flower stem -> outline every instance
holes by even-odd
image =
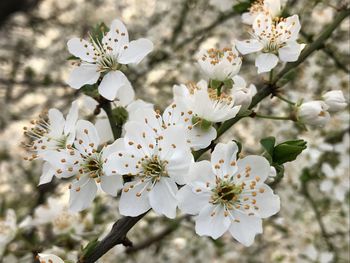
[[[254,117],[259,118],[269,119],[276,120],[292,120],[291,117],[287,116],[273,116],[267,115],[255,114]]]
[[[297,104],[295,102],[291,101],[288,99],[280,95],[276,95],[274,96],[285,102],[291,105],[295,106]]]

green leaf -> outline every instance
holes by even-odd
[[[244,1],[246,2],[241,2],[233,6],[233,10],[238,13],[240,14],[246,12],[247,12],[251,5],[251,1]]]
[[[119,126],[121,126],[127,121],[128,117],[128,113],[126,109],[124,107],[120,106],[121,107],[117,107],[112,110],[112,114],[118,125]]]
[[[79,60],[81,59],[73,55],[72,55],[68,57],[67,56],[67,60]]]
[[[98,40],[96,41],[101,42],[103,37],[109,30],[109,28],[102,22],[98,24],[91,30],[91,32],[90,33],[92,38],[95,40]]]
[[[210,83],[210,88],[215,89],[216,89],[222,86],[223,84],[223,82],[221,81],[211,79],[209,83]]]
[[[260,143],[263,147],[267,154],[268,153],[272,158],[273,156],[274,149],[275,143],[275,137],[267,137],[262,139],[261,138]]]
[[[303,140],[293,140],[291,141],[287,141],[280,144],[274,147],[273,156],[273,161],[278,164],[281,164],[295,160],[300,153],[305,149],[307,148],[306,146],[307,142]]]

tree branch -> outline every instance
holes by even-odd
[[[253,99],[249,107],[250,110],[257,105],[262,100],[273,93],[277,88],[277,82],[290,71],[298,66],[315,51],[322,47],[325,41],[330,37],[332,33],[340,24],[344,19],[350,15],[350,9],[346,9],[339,12],[332,23],[326,27],[326,28],[313,43],[307,46],[301,54],[298,60],[292,63],[288,63],[274,78],[271,84],[267,84],[263,85]],[[128,232],[146,213],[136,217],[123,217],[115,223],[111,231],[93,250],[89,255],[84,258],[79,259],[78,263],[90,263],[94,262],[116,245],[121,244],[125,241]],[[217,138],[218,138],[231,127],[241,119],[248,116],[247,114],[240,114],[234,118],[223,123],[217,133]],[[208,148],[193,153],[196,160],[211,147],[206,147]]]

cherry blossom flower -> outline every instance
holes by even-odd
[[[73,102],[66,119],[60,111],[54,108],[49,110],[47,114],[41,114],[38,120],[32,120],[31,123],[34,127],[24,127],[24,133],[30,141],[29,143],[24,143],[29,151],[33,152],[33,154],[29,160],[32,160],[36,158],[42,158],[49,152],[55,150],[64,149],[68,146],[73,144],[75,137],[75,127],[78,117],[78,107],[77,102]]]
[[[229,48],[217,49],[212,48],[207,50],[202,50],[199,54],[198,63],[205,76],[212,80],[224,81],[230,79],[239,72],[242,62],[242,60],[234,46]]]
[[[342,91],[340,90],[335,90],[327,92],[322,96],[324,100],[324,102],[329,106],[328,111],[331,112],[341,111],[347,107],[347,103],[344,96]]]
[[[38,254],[38,258],[40,262],[41,263],[64,263],[64,261],[59,257],[53,254],[46,254],[40,253]]]
[[[125,183],[120,200],[119,206],[119,210],[122,215],[129,216],[137,216],[147,211],[151,208],[157,213],[173,219],[176,215],[176,209],[177,205],[176,194],[178,190],[177,184],[182,185],[186,183],[186,178],[190,164],[194,161],[189,147],[186,141],[184,128],[177,126],[172,126],[159,130],[155,130],[148,123],[155,120],[146,118],[143,122],[130,121],[125,126],[126,133],[124,139],[118,139],[118,151],[111,156],[107,162],[112,172],[124,175],[134,179],[132,182]]]
[[[121,90],[124,89],[131,93],[132,88],[127,78],[121,70],[122,65],[133,64],[137,64],[149,53],[153,50],[153,44],[150,40],[142,38],[129,42],[128,32],[124,24],[117,19],[112,22],[109,32],[103,37],[101,42],[90,35],[90,42],[83,39],[75,38],[70,39],[67,44],[69,52],[80,59],[76,66],[73,70],[67,82],[73,88],[78,89],[87,84],[95,84],[101,76],[102,80],[98,88],[99,93],[108,100],[113,100],[120,95]]]
[[[234,98],[231,93],[226,93],[225,91],[221,91],[219,95],[217,89],[208,88],[208,85],[206,81],[203,80],[195,84],[192,83],[186,86],[184,85],[175,85],[173,89],[175,103],[184,103],[187,107],[192,112],[199,122],[207,122],[211,123],[222,122],[232,118],[236,116],[240,109],[240,106],[235,106]]]
[[[244,55],[256,52],[262,52],[256,58],[255,65],[258,69],[258,73],[268,72],[276,66],[279,60],[279,59],[284,62],[291,62],[296,61],[305,45],[303,44],[299,44],[296,40],[301,27],[299,20],[298,15],[294,15],[285,19],[281,18],[273,21],[270,16],[260,13],[254,21],[253,26],[252,39],[241,41],[236,41],[236,48]]]
[[[193,164],[190,169],[189,176],[192,181],[180,189],[178,193],[179,208],[185,213],[195,215],[195,227],[196,233],[202,236],[210,236],[215,239],[221,236],[227,231],[237,240],[245,246],[249,246],[253,243],[255,235],[262,232],[262,218],[266,218],[273,215],[279,211],[280,207],[280,200],[278,196],[273,194],[272,189],[264,183],[270,173],[270,166],[267,160],[260,156],[248,156],[242,159],[237,159],[238,146],[233,142],[226,143],[228,144],[218,143],[212,154],[211,161],[201,161]]]
[[[297,116],[298,116],[298,120],[305,124],[311,125],[314,126],[324,126],[330,119],[330,115],[328,111],[328,105],[322,101],[309,101],[311,102],[307,102],[303,103],[299,106]]]
[[[72,211],[80,211],[90,206],[91,203],[95,197],[98,184],[103,191],[111,195],[116,196],[118,191],[122,186],[122,178],[118,175],[110,173],[108,165],[106,165],[108,158],[113,152],[117,150],[117,141],[110,145],[103,147],[100,151],[100,139],[96,129],[92,123],[84,120],[77,121],[76,135],[76,139],[74,143],[74,147],[70,147],[66,150],[57,151],[53,151],[44,158],[55,170],[55,175],[59,178],[67,178],[76,175],[76,178],[70,186],[70,195],[69,206]]]
[[[8,209],[10,210],[7,210],[5,219],[1,220],[0,221],[0,258],[1,258],[4,252],[7,245],[8,244],[13,240],[16,234],[17,230],[17,224],[16,222],[17,220],[15,212],[13,209]]]
[[[144,123],[148,126],[158,134],[160,134],[165,129],[171,126],[179,126],[184,128],[184,135],[189,146],[194,150],[202,149],[210,145],[211,141],[216,138],[216,129],[210,126],[205,128],[201,127],[200,122],[195,116],[191,110],[187,108],[185,104],[181,102],[173,103],[167,107],[164,111],[162,116],[159,112],[149,108],[141,108],[135,111],[135,113],[129,117],[129,121],[130,120],[136,121]]]
[[[232,95],[234,99],[234,102],[236,106],[241,106],[241,110],[247,109],[251,103],[253,97],[257,92],[255,85],[251,84],[247,87],[247,84],[245,80],[240,76],[237,75],[232,78],[233,82],[232,91]]]
[[[273,19],[279,16],[281,12],[281,4],[280,0],[258,0],[253,3],[249,9],[249,12],[246,12],[242,14],[242,19],[243,23],[250,25],[252,25],[256,18],[259,14],[265,14],[269,16]]]
[[[37,207],[34,212],[34,216],[32,222],[33,225],[37,226],[52,223],[52,230],[54,234],[62,234],[69,233],[73,230],[76,233],[81,233],[83,228],[83,224],[81,224],[81,218],[79,214],[69,211],[68,207],[64,201],[60,199],[56,198],[49,197],[45,204]]]

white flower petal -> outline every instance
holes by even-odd
[[[215,182],[215,175],[212,170],[212,166],[210,162],[206,160],[202,160],[204,161],[196,162],[192,163],[190,167],[188,178],[188,182],[199,182],[204,184],[202,185],[208,184],[206,183],[214,184]]]
[[[267,36],[271,33],[272,29],[272,21],[271,16],[262,13],[258,15],[254,21],[252,27],[253,27],[253,31],[256,36],[266,37]]]
[[[75,56],[80,58],[84,61],[89,62],[94,62],[94,56],[95,52],[92,45],[87,41],[83,39],[76,38],[72,38],[67,42],[67,46],[70,53]]]
[[[241,174],[241,179],[237,181],[251,180],[255,180],[257,177],[259,182],[264,182],[267,178],[270,173],[271,170],[270,165],[266,158],[265,158],[261,156],[253,155],[249,155],[237,161],[238,171],[239,174]],[[247,173],[249,175],[246,177]]]
[[[62,133],[63,133],[65,122],[65,120],[62,113],[59,110],[55,109],[50,109],[48,113],[48,115],[50,126],[50,135],[57,138],[61,137]]]
[[[40,176],[40,180],[38,185],[46,184],[52,181],[53,177],[55,173],[55,171],[48,162],[44,162],[42,170],[42,175]]]
[[[190,185],[185,185],[178,191],[177,195],[178,205],[180,209],[183,213],[194,215],[198,214],[201,210],[203,208],[207,205],[209,204],[210,198],[210,194],[201,192],[199,193],[195,193]]]
[[[278,58],[276,55],[268,53],[263,53],[258,55],[255,61],[255,65],[258,69],[258,74],[271,71],[276,66],[278,62]]]
[[[251,39],[247,40],[239,41],[237,40],[235,41],[236,47],[239,52],[244,55],[260,51],[263,49],[263,44],[257,40],[255,39]]]
[[[237,241],[246,246],[248,246],[252,245],[254,241],[255,235],[263,232],[262,225],[262,220],[259,218],[253,216],[249,216],[245,214],[238,211],[233,211],[233,217],[240,222],[236,221],[232,221],[232,223],[229,229],[229,230],[231,234]]]
[[[95,181],[88,176],[85,176],[75,181],[72,185],[70,190],[69,207],[71,211],[78,212],[83,210],[89,207],[94,199],[96,195],[97,187]]]
[[[266,218],[271,216],[279,212],[280,208],[280,200],[279,196],[275,195],[272,190],[269,186],[265,184],[260,184],[262,185],[257,185],[256,188],[258,189],[257,193],[255,206],[259,208],[256,212],[259,216],[261,218]]]
[[[122,176],[120,175],[105,175],[101,177],[101,187],[103,191],[113,196],[117,196],[118,191],[123,188],[123,183]]]
[[[78,110],[79,110],[77,101],[74,101],[72,104],[70,109],[67,115],[64,128],[64,134],[68,135],[73,133],[75,136],[75,126],[78,119]]]
[[[119,90],[125,88],[125,87],[130,88],[131,84],[130,83],[124,74],[120,71],[111,71],[105,75],[102,80],[98,88],[99,93],[105,98],[111,101],[113,101],[116,97],[119,92]]]
[[[131,64],[129,63],[137,64],[148,54],[153,50],[153,44],[150,40],[142,38],[140,38],[140,39],[132,41],[128,44],[126,49],[123,48],[119,57],[118,58],[118,62],[122,64]]]
[[[93,153],[94,150],[96,150],[100,143],[100,139],[96,129],[94,125],[90,122],[85,120],[80,120],[77,122],[76,129],[76,137],[75,148],[81,153],[85,155],[89,153]]]
[[[132,103],[135,97],[135,92],[129,81],[123,86],[123,88],[118,89],[117,95],[118,105],[125,107],[131,103]]]
[[[226,218],[224,215],[224,209],[219,206],[214,206],[210,204],[206,206],[201,210],[199,214],[195,219],[195,229],[197,234],[201,236],[210,236],[214,239],[216,239],[223,235],[228,229],[230,225],[230,220],[228,216]]]
[[[128,216],[132,216],[134,217],[144,213],[151,208],[148,197],[149,193],[146,189],[150,183],[142,183],[139,181],[137,182],[126,183],[123,190],[120,198],[119,207],[119,211],[121,215]],[[132,185],[134,186],[131,189],[130,186]]]
[[[235,173],[237,171],[238,167],[236,162],[238,150],[238,145],[234,142],[231,141],[226,144],[222,143],[219,143],[216,145],[211,157],[211,163],[213,171],[216,175],[221,176],[222,178],[226,175],[231,175]]]
[[[122,48],[129,43],[129,38],[127,29],[123,23],[120,20],[117,19],[113,20],[110,27],[110,31],[104,36],[101,43],[111,48],[114,54],[117,55]]]
[[[149,197],[150,204],[153,209],[159,214],[163,214],[169,218],[176,218],[176,213],[177,201],[176,196],[178,189],[176,183],[172,179],[168,178],[161,178],[159,182],[158,181],[150,192]]]
[[[278,50],[280,60],[286,62],[292,62],[297,60],[304,46],[305,45],[300,44],[295,41],[289,41],[291,42],[287,42],[286,46],[283,47]]]
[[[103,149],[102,156],[102,157],[105,161],[108,157],[110,155],[113,153],[115,153],[115,154],[120,151],[124,151],[125,150],[124,143],[124,139],[122,138],[120,138],[116,140],[111,144],[107,146],[107,147]]]
[[[100,75],[98,71],[98,66],[95,64],[84,64],[84,63],[79,66],[74,67],[71,73],[67,82],[67,84],[73,88],[78,89],[87,84],[92,84],[96,83]]]

